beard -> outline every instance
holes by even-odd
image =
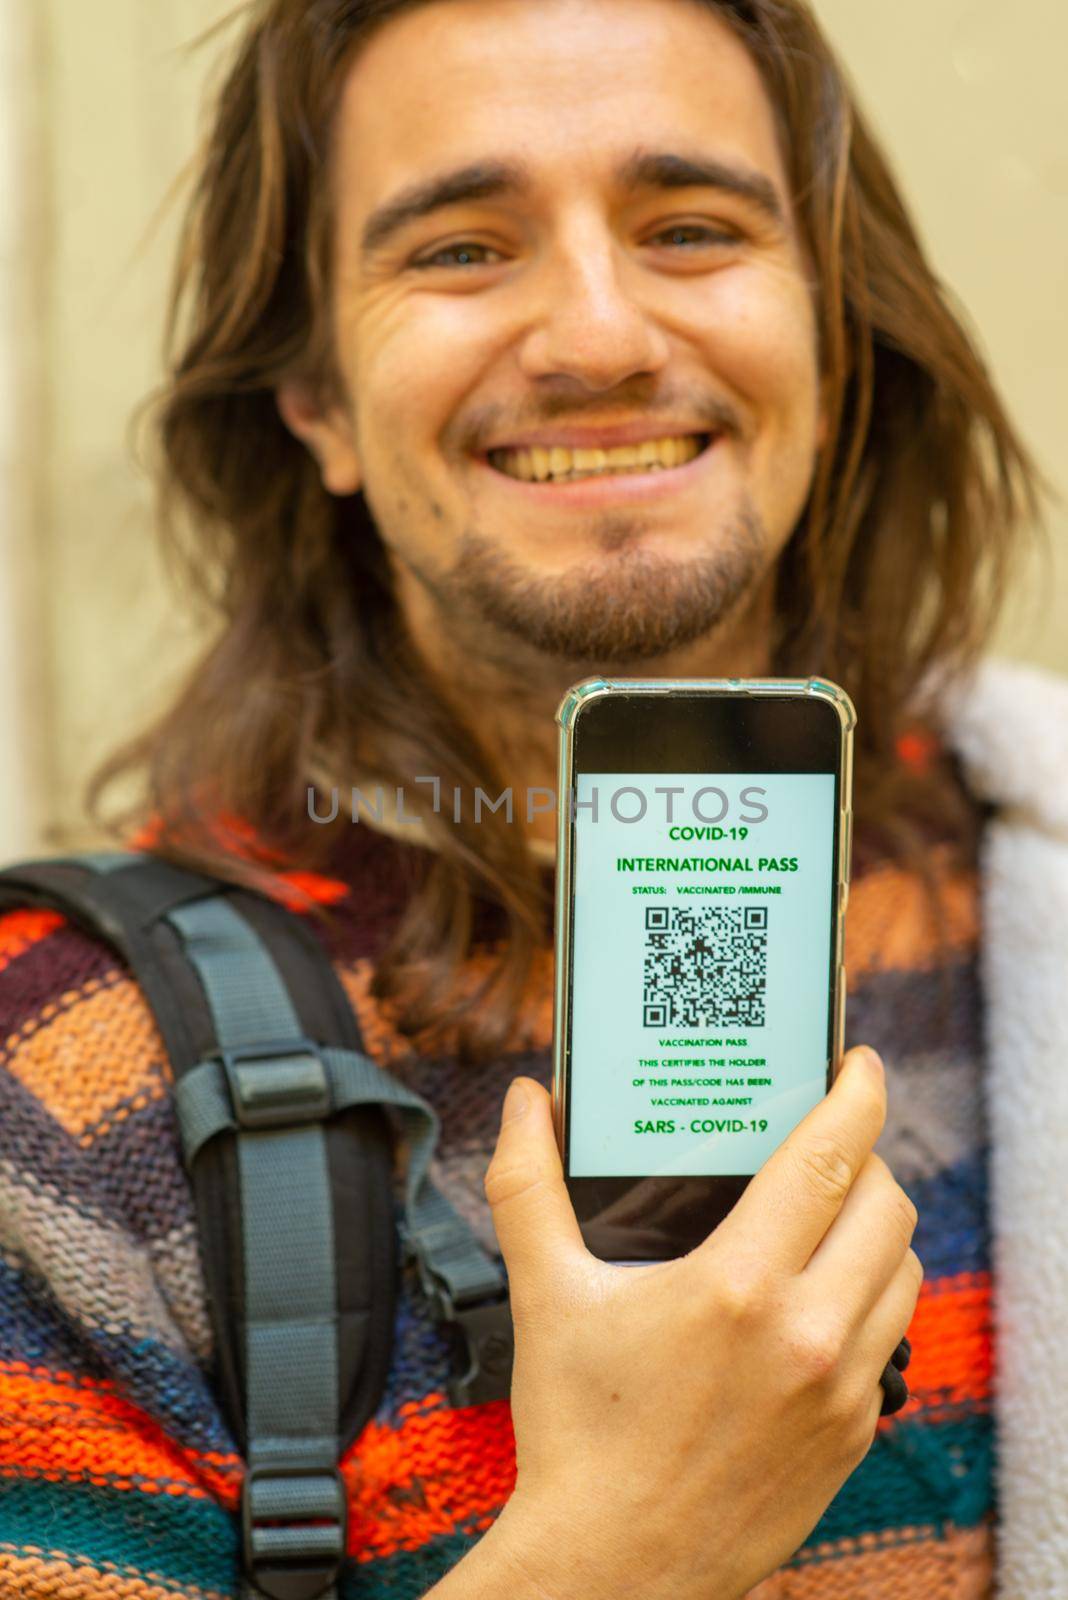
[[[532,573],[475,530],[466,532],[451,570],[436,578],[432,588],[444,616],[463,617],[522,643],[545,656],[612,667],[650,661],[699,640],[732,613],[746,595],[754,591],[767,566],[767,543],[763,523],[753,507],[747,507],[686,559],[659,554],[643,543],[632,518],[608,518],[597,528],[601,554],[557,576]]]

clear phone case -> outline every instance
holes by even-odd
[[[614,694],[661,696],[702,693],[746,697],[772,696],[822,699],[834,708],[840,723],[838,783],[839,802],[835,933],[835,985],[832,1076],[836,1076],[841,1063],[845,1012],[844,926],[850,875],[852,836],[853,733],[857,719],[853,702],[842,687],[826,678],[614,679],[596,677],[580,681],[566,693],[556,713],[560,729],[558,781],[558,844],[557,857],[553,1104],[557,1135],[562,1152],[566,1147],[562,1113],[565,1103],[567,988],[570,965],[570,904],[573,891],[572,828],[564,798],[573,786],[574,731],[585,707],[597,699]]]

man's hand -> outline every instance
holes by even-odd
[[[546,1091],[528,1079],[515,1080],[485,1185],[509,1274],[516,1341],[512,1404],[519,1464],[516,1492],[483,1543],[479,1567],[517,1594],[534,1593],[557,1600],[616,1600],[629,1593],[647,1600],[726,1600],[743,1594],[796,1550],[872,1443],[883,1397],[879,1376],[914,1314],[923,1270],[910,1245],[916,1219],[914,1206],[872,1150],[885,1119],[885,1085],[879,1057],[861,1047],[850,1052],[831,1091],[762,1167],[728,1217],[700,1247],[677,1261],[634,1267],[608,1265],[587,1253],[566,1191]]]

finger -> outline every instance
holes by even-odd
[[[870,1431],[874,1437],[880,1417],[894,1414],[900,1407],[903,1389],[907,1391],[907,1382],[901,1376],[902,1343],[911,1355],[911,1347],[904,1331],[912,1322],[923,1278],[923,1267],[911,1248],[884,1293],[864,1324],[862,1337],[867,1354],[866,1370],[873,1375],[870,1409]]]
[[[907,1331],[914,1318],[923,1279],[923,1267],[915,1253],[910,1248],[881,1296],[866,1318],[859,1336],[861,1347],[865,1350],[871,1368],[878,1378],[889,1363],[897,1368],[901,1357],[898,1347],[903,1340],[907,1341]]]
[[[490,1205],[497,1237],[513,1288],[533,1284],[559,1271],[568,1253],[586,1251],[565,1184],[552,1120],[550,1096],[539,1084],[528,1078],[517,1078],[511,1086],[505,1100],[497,1146],[485,1178],[485,1193]]]
[[[740,1248],[747,1256],[754,1252],[767,1268],[795,1274],[803,1269],[842,1208],[849,1190],[881,1131],[886,1115],[885,1082],[880,1058],[865,1046],[849,1051],[827,1096],[803,1119],[758,1171],[735,1206],[701,1249]]]
[[[817,1299],[836,1304],[847,1319],[858,1322],[873,1308],[898,1269],[914,1235],[917,1218],[915,1206],[896,1182],[882,1159],[873,1153],[864,1162],[839,1212],[802,1272]]]

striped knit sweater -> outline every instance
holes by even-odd
[[[0,919],[0,1597],[133,1600],[236,1595],[239,1532],[235,1514],[244,1469],[212,1391],[212,1349],[190,1192],[182,1167],[162,1043],[142,994],[116,955],[54,914],[19,909]],[[947,870],[943,846],[934,847],[949,925],[948,1012],[940,1013],[933,940],[918,884],[899,869],[865,855],[861,829],[847,920],[847,1044],[873,1042],[886,1061],[890,1115],[878,1147],[920,1210],[915,1246],[927,1273],[911,1332],[910,1404],[880,1424],[874,1444],[794,1559],[752,1593],[761,1600],[990,1595],[994,1515],[989,1256],[976,877]],[[510,1495],[515,1458],[507,1402],[451,1410],[445,1396],[447,1350],[409,1283],[400,1298],[392,1372],[377,1413],[341,1463],[350,1495],[350,1550],[339,1592],[344,1600],[419,1597],[473,1544]],[[422,847],[354,826],[329,876],[300,881],[336,909],[337,926],[321,933],[374,1055],[436,1105],[444,1125],[434,1178],[490,1244],[493,1239],[481,1187],[506,1085],[520,1070],[548,1083],[552,1003],[550,951],[534,969],[514,1051],[479,1069],[460,1068],[452,1055],[414,1056],[368,992],[373,961],[424,855]]]

